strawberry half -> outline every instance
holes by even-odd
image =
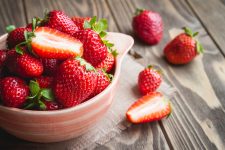
[[[77,39],[65,33],[58,31],[58,30],[46,27],[38,27],[34,32],[35,37],[32,37],[31,41],[31,45],[33,52],[37,55],[42,58],[49,58],[62,59],[66,59],[72,57],[79,56],[77,55],[82,56],[83,52],[83,44]]]
[[[170,102],[160,93],[158,92],[154,92],[147,95],[146,95],[139,99],[133,104],[131,106],[128,110],[126,114],[127,119],[131,122],[134,123],[142,123],[154,121],[159,120],[167,116],[171,113],[171,106]]]

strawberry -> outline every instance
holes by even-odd
[[[165,117],[170,115],[171,111],[171,106],[170,102],[160,93],[158,92],[154,92],[144,96],[136,101],[136,102],[132,104],[126,113],[126,116],[129,121],[133,123],[144,123],[159,120]]]
[[[25,39],[24,32],[27,31],[31,31],[31,29],[22,27],[14,29],[16,27],[10,26],[8,26],[7,29],[9,33],[7,39],[7,44],[9,49],[14,48],[16,45],[21,43],[25,41]]]
[[[182,33],[175,37],[172,41],[168,43],[164,49],[164,53],[166,57],[166,58],[171,64],[175,64],[177,65],[182,64],[186,64],[193,60],[197,54],[203,53],[204,50],[202,46],[198,41],[193,38],[197,35],[198,35],[198,32],[193,33],[190,28],[184,28],[185,33]]]
[[[14,74],[18,75],[21,77],[26,78],[30,78],[40,76],[43,72],[43,66],[40,60],[34,57],[28,53],[26,52],[25,48],[24,48],[20,50],[22,51],[18,51],[14,49],[9,51],[8,51],[7,55],[8,55],[6,62],[6,65],[9,71]]]
[[[29,89],[27,85],[26,85],[24,81],[19,78],[15,77],[6,77],[2,79],[0,83],[0,96],[2,101],[5,106],[19,108],[25,103],[27,96],[29,96]]]
[[[102,41],[99,35],[94,31],[90,29],[84,29],[86,30],[81,30],[75,33],[74,36],[74,37],[78,39],[83,43],[84,49],[84,56],[83,54],[84,59],[88,61],[90,63],[95,67],[96,66],[100,63],[106,58],[107,54],[107,48]]]
[[[36,78],[37,83],[39,84],[40,88],[51,88],[52,86],[53,81],[53,77],[44,76],[40,76]]]
[[[3,49],[4,50],[0,50],[0,68],[4,67],[7,56],[7,50]]]
[[[77,30],[78,32],[78,28],[71,19],[71,18],[66,15],[63,11],[55,10],[51,11],[50,11],[45,18],[44,21],[45,22],[44,25],[45,26],[55,29],[68,34],[73,35]]]
[[[31,37],[31,44],[30,42],[33,51],[35,54],[42,58],[61,59],[63,60],[68,58],[78,56],[76,55],[82,56],[83,50],[83,45],[80,41],[69,35],[54,29],[46,27],[39,27],[34,30],[34,35],[36,36]]]
[[[89,21],[92,19],[89,17],[81,17],[75,16],[71,18],[74,23],[78,28],[79,30],[83,30],[84,28],[83,29],[84,23],[85,21]]]
[[[45,58],[41,59],[42,65],[43,63],[44,70],[44,74],[47,75],[51,76],[55,76],[55,75],[57,72],[58,67],[60,63],[60,61],[56,59],[43,59]]]
[[[97,77],[93,67],[83,59],[79,57],[74,58],[76,59],[69,59],[65,61],[60,65],[58,73],[54,81],[53,88],[54,93],[57,100],[59,102],[65,107],[71,107],[81,103],[82,102],[86,99],[87,99],[90,94],[94,91],[96,85]]]
[[[96,21],[97,17],[95,16],[89,21],[85,21],[84,26],[84,30],[77,31],[74,35],[74,36],[82,42],[84,46],[84,59],[90,63],[95,67],[103,61],[107,56],[108,51],[113,51],[112,48],[114,45],[108,41],[103,39],[107,33],[105,31],[107,28],[107,21],[104,19],[102,19],[98,21]]]
[[[90,95],[88,99],[89,99],[97,95],[103,91],[107,86],[108,88],[108,86],[111,82],[111,80],[113,76],[110,74],[105,73],[103,70],[99,69],[96,71],[98,72],[97,77],[97,83],[95,88],[91,95]]]
[[[148,44],[153,45],[159,43],[162,38],[163,34],[163,22],[161,16],[157,13],[152,11],[140,9],[137,9],[136,12],[136,16],[133,18],[132,25],[134,31],[137,36],[138,37],[142,40]]]
[[[46,108],[47,111],[58,110],[63,108],[62,105],[54,101],[46,101],[46,100],[42,102],[45,104]]]
[[[117,54],[115,53],[108,53],[106,58],[99,64],[95,67],[98,68],[104,69],[108,74],[111,70],[112,70],[115,64],[115,58]]]
[[[139,73],[138,80],[138,86],[140,93],[143,93],[141,94],[146,95],[148,93],[156,91],[156,90],[160,85],[162,81],[160,71],[155,69],[154,67],[150,65],[151,66],[149,66]]]

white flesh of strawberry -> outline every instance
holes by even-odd
[[[60,36],[55,35],[54,33],[42,32],[37,32],[36,31],[35,36],[32,40],[33,42],[38,43],[47,47],[56,47],[58,49],[70,49],[70,50],[75,52],[78,53],[80,52],[80,48],[82,47],[82,43],[75,40],[72,40],[68,39],[68,35],[65,35],[65,37],[60,35]],[[58,32],[57,30],[56,32]]]
[[[150,100],[146,102],[146,101],[137,107],[128,112],[128,116],[129,114],[132,120],[139,120],[139,118],[143,118],[142,117],[153,113],[158,112],[161,110],[165,109],[167,107],[168,103],[164,98],[162,100],[162,97],[155,97]]]

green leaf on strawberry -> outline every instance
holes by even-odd
[[[13,25],[8,25],[6,28],[7,33],[9,33],[13,31],[13,30],[17,28]]]
[[[197,53],[199,54],[204,52],[204,47],[203,49],[202,43],[201,45],[199,41],[196,41],[196,45]]]
[[[91,64],[87,62],[82,58],[79,56],[78,55],[75,59],[79,61],[81,63],[79,64],[86,67],[86,70],[90,71],[94,70],[95,72],[95,69]]]
[[[46,101],[53,101],[54,99],[54,95],[52,90],[48,88],[40,88],[39,84],[37,84],[39,83],[33,80],[31,80],[29,84],[30,94],[30,96],[26,99],[28,99],[26,105],[25,103],[24,109],[28,109],[39,108],[41,110],[46,110],[46,108],[45,104],[42,100],[44,99]]]
[[[51,102],[54,98],[54,95],[52,90],[47,88],[45,88],[41,90],[40,93],[41,95],[49,101],[50,100]]]
[[[31,96],[35,96],[39,93],[40,89],[39,84],[35,81],[31,80],[29,84],[29,88],[31,93]]]

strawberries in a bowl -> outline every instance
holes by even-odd
[[[17,137],[34,142],[57,142],[62,141],[76,137],[88,131],[107,111],[112,103],[112,99],[115,93],[115,89],[118,82],[122,60],[124,56],[132,46],[134,41],[132,37],[120,33],[106,32],[107,22],[104,18],[97,21],[96,17],[89,19],[83,21],[83,28],[76,28],[76,24],[64,13],[57,11],[52,11],[47,14],[48,18],[41,19],[36,17],[32,19],[32,24],[27,25],[29,29],[23,32],[24,40],[17,44],[11,49],[7,49],[7,34],[0,37],[0,49],[6,49],[6,57],[2,55],[4,59],[1,68],[4,72],[4,78],[0,78],[0,87],[4,90],[0,90],[0,127],[4,129]],[[110,78],[104,71],[112,73],[114,78]],[[113,55],[118,49],[119,56]],[[5,79],[12,78],[16,78],[9,82]],[[14,91],[8,94],[7,89]],[[18,91],[24,91],[20,94]],[[9,84],[7,88],[6,84]]]

